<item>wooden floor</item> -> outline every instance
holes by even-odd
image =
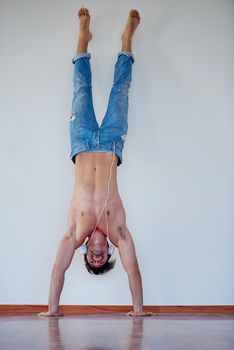
[[[152,317],[138,318],[127,317],[123,314],[91,315],[66,315],[61,318],[38,318],[36,314],[28,314],[22,315],[17,314],[13,315],[0,315],[0,350],[48,350],[113,350],[117,349],[130,350],[147,349],[162,350],[234,350],[234,315],[201,315],[203,314],[189,315],[184,314],[176,315],[157,315]]]

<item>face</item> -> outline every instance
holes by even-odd
[[[102,234],[101,231],[95,231],[95,234],[91,236],[88,243],[87,250],[87,259],[90,265],[94,267],[100,267],[105,264],[108,258],[108,250],[107,241],[105,235]]]

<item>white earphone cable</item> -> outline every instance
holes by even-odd
[[[109,186],[110,186],[111,177],[112,173],[112,168],[114,163],[115,155],[115,141],[114,143],[114,150],[112,162],[110,169],[110,174],[107,187],[108,190],[106,191],[108,192],[107,197],[106,199],[100,215],[94,229],[92,233],[92,235],[94,231],[95,232],[97,225],[102,215],[103,211],[106,206],[110,192]],[[107,214],[105,210],[105,215],[107,227],[107,238],[108,236],[108,225]]]

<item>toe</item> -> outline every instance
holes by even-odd
[[[81,8],[80,9],[78,13],[79,16],[84,15],[89,15],[89,13],[88,9],[87,9],[83,7]]]
[[[140,19],[140,17],[139,13],[136,9],[132,9],[131,11],[130,9],[130,14],[132,17],[136,17]]]
[[[78,13],[79,16],[83,14],[84,12],[84,8],[81,8]]]
[[[134,10],[134,14],[135,16],[140,17],[138,10]]]
[[[88,15],[89,15],[89,11],[86,7],[85,9],[85,14]]]
[[[139,18],[140,18],[139,12],[136,10],[135,11],[135,16]]]

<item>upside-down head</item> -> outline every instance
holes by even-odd
[[[111,254],[109,254],[109,244],[107,240],[105,235],[99,230],[96,230],[91,236],[89,239],[86,243],[87,248],[87,252],[84,256],[85,265],[89,273],[98,275],[106,273],[114,267],[116,260],[117,259],[115,259],[111,261],[110,262]]]

